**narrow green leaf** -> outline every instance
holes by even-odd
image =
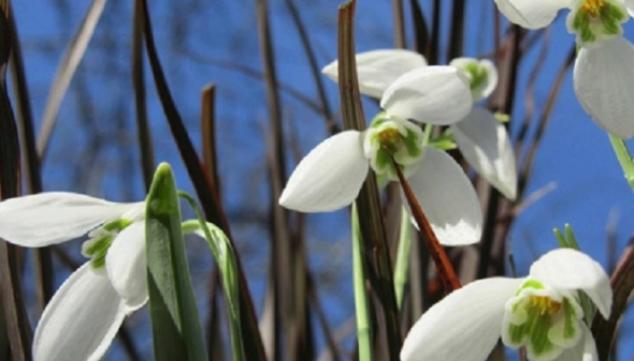
[[[227,307],[233,357],[234,361],[241,361],[245,360],[240,311],[240,287],[238,275],[239,270],[236,255],[226,234],[218,227],[212,223],[205,221],[203,214],[193,197],[183,192],[179,192],[179,195],[185,199],[194,210],[197,216],[197,220],[191,220],[182,223],[182,229],[184,234],[195,233],[205,239],[218,266],[220,272],[223,289]]]
[[[614,152],[616,157],[620,164],[624,174],[626,180],[632,189],[634,191],[634,161],[631,156],[626,144],[624,140],[617,137],[609,133],[609,138]]]
[[[146,245],[149,299],[152,324],[155,359],[159,361],[179,360],[202,361],[207,359],[198,313],[190,277],[181,228],[181,215],[176,187],[170,166],[162,162],[157,169],[147,198],[146,213]]]
[[[365,273],[363,263],[362,247],[363,240],[359,222],[359,218],[356,203],[354,203],[352,209],[352,241],[353,263],[353,277],[355,304],[359,361],[372,361],[372,332],[368,295],[365,288]]]

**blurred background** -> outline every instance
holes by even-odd
[[[271,199],[266,157],[270,136],[266,93],[254,0],[184,0],[180,1],[153,1],[149,3],[158,50],[167,79],[192,141],[201,149],[200,119],[201,89],[212,82],[216,87],[216,127],[218,166],[223,200],[258,314],[264,313],[271,247],[269,221]],[[519,275],[525,275],[533,259],[558,246],[551,230],[569,223],[573,226],[581,248],[611,270],[633,234],[634,197],[614,156],[607,137],[582,110],[574,94],[569,68],[537,151],[525,193],[507,239]],[[42,166],[43,189],[86,193],[116,201],[141,200],[145,195],[137,137],[131,65],[133,2],[110,0],[106,5],[83,59],[61,104],[57,121]],[[285,0],[270,0],[268,12],[281,100],[281,115],[287,149],[287,174],[304,154],[328,135],[321,104],[297,28]],[[305,216],[305,253],[326,321],[345,355],[354,348],[354,306],[351,275],[351,247],[347,210],[331,213]],[[14,13],[21,41],[36,128],[40,127],[45,106],[56,70],[91,4],[87,1],[65,0],[13,1]],[[535,43],[527,45],[520,63],[511,126],[515,137],[525,117],[535,122],[547,102],[552,85],[574,42],[574,37],[566,32],[564,13],[551,28],[532,37]],[[306,28],[319,68],[337,57],[337,0],[295,0],[295,5]],[[356,17],[356,51],[394,47],[392,4],[389,0],[358,1]],[[174,167],[179,187],[193,194],[192,187],[168,127],[148,69],[146,76],[148,113],[156,162],[167,161]],[[494,1],[466,0],[463,55],[489,58],[495,50]],[[203,318],[207,317],[212,259],[204,243],[193,238],[189,244],[190,262]],[[126,321],[140,359],[150,359],[153,352],[146,309]],[[618,360],[634,360],[634,318],[631,311],[619,334]],[[447,41],[452,14],[450,1],[441,1],[439,63],[447,63]],[[25,285],[33,324],[39,317],[30,265],[26,267]],[[328,105],[341,125],[337,86],[324,77]],[[405,1],[405,26],[408,48],[415,42],[410,1]],[[314,331],[316,359],[329,360],[322,331]],[[79,240],[63,246],[76,263],[83,262]],[[129,355],[117,340],[109,353],[108,360],[121,360]],[[54,257],[56,287],[71,271]],[[379,110],[375,102],[366,100],[364,104],[368,119]],[[431,16],[433,0],[419,0],[424,16]],[[626,34],[631,38],[633,27],[631,20],[626,26]],[[528,135],[534,135],[536,127],[531,125]]]

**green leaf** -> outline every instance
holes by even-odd
[[[182,360],[195,361],[207,360],[198,313],[190,277],[181,228],[181,215],[176,187],[170,166],[162,162],[155,173],[146,202],[146,242],[149,300],[153,334],[154,352],[156,361]]]
[[[238,265],[237,257],[226,234],[218,227],[212,223],[206,222],[201,211],[193,197],[183,191],[178,194],[187,201],[196,213],[198,219],[187,221],[182,223],[182,229],[185,234],[195,233],[207,241],[208,246],[217,264],[220,271],[229,324],[233,359],[235,361],[241,361],[245,360],[240,311],[240,286],[238,276]]]

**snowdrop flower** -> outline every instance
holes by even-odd
[[[512,22],[526,28],[533,29],[547,27],[553,20],[561,9],[570,9],[566,21],[568,31],[576,35],[576,41],[580,47],[574,69],[574,86],[577,97],[585,110],[597,124],[605,130],[625,139],[634,137],[634,92],[632,88],[634,81],[634,69],[631,65],[634,61],[634,46],[622,37],[622,24],[629,19],[628,13],[633,14],[634,6],[633,1],[613,0],[495,0],[500,11]]]
[[[419,56],[410,59],[409,53],[401,52],[396,56],[401,58],[403,64],[411,63],[412,70],[396,78],[387,71],[382,73],[382,78],[372,78],[370,82],[362,82],[364,89],[381,95],[381,105],[384,111],[377,116],[365,131],[348,130],[330,137],[318,145],[302,159],[290,177],[279,201],[284,207],[304,212],[322,212],[336,210],[352,203],[357,196],[371,167],[381,179],[396,180],[392,158],[408,177],[411,185],[441,243],[448,245],[462,245],[478,242],[481,234],[482,216],[478,199],[470,182],[458,164],[445,152],[423,145],[423,136],[420,126],[407,119],[411,119],[438,124],[450,124],[458,121],[468,114],[472,106],[471,92],[466,77],[457,68],[446,66],[422,67],[423,62]],[[376,64],[383,64],[389,69],[397,68],[398,61],[392,62],[379,54],[372,54],[359,62],[367,65],[369,75]],[[361,77],[364,67],[361,65],[359,73]]]
[[[598,360],[594,339],[584,321],[584,310],[581,305],[580,296],[585,293],[605,319],[609,317],[612,301],[612,292],[608,277],[599,264],[586,255],[576,250],[562,248],[547,253],[531,265],[528,277],[520,279],[499,277],[477,280],[455,291],[433,306],[415,323],[405,340],[401,353],[401,361],[423,360],[428,361],[485,361],[500,337],[505,345],[513,348],[526,347],[528,359],[532,361]]]
[[[459,149],[469,164],[485,179],[509,199],[515,199],[517,190],[517,179],[514,153],[507,131],[488,110],[478,107],[473,107],[470,112],[456,121],[448,123]],[[409,74],[427,66],[425,59],[416,52],[399,49],[382,49],[357,54],[356,59],[360,92],[372,97],[381,98],[387,89],[395,86],[394,83],[399,79],[407,78]],[[477,102],[489,96],[497,85],[498,75],[494,64],[487,59],[459,58],[453,60],[450,65],[460,70],[468,82],[471,93],[472,102]],[[335,61],[323,68],[323,73],[335,81],[338,80],[338,63]],[[436,124],[433,119],[422,117],[416,119],[422,122]]]
[[[80,194],[59,192],[48,192],[0,201],[0,237],[16,245],[27,247],[41,247],[65,242],[88,234],[88,240],[83,243],[82,252],[89,260],[69,276],[54,295],[46,307],[36,328],[32,348],[34,361],[99,360],[107,350],[126,316],[144,305],[148,298],[146,280],[144,202],[132,203],[114,203]]]
[[[514,151],[507,130],[495,117],[489,110],[483,107],[474,107],[470,113],[461,121],[451,126],[451,131],[458,147],[465,159],[474,169],[478,173],[505,196],[512,200],[516,198],[517,192],[517,175]],[[463,57],[451,60],[450,65],[462,70],[469,79],[474,103],[489,97],[497,86],[498,76],[496,66],[489,60]]]

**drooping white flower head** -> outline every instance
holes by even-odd
[[[459,148],[467,161],[476,171],[509,199],[515,199],[517,191],[517,180],[514,154],[510,139],[506,130],[490,112],[474,107],[469,114],[452,123],[438,121],[434,115],[418,114],[414,115],[408,111],[397,113],[401,118],[412,118],[426,123],[449,125]],[[387,88],[398,89],[403,93],[410,91],[395,82],[400,78],[402,83],[407,79],[412,79],[416,71],[427,66],[426,62],[420,54],[412,51],[400,49],[383,49],[359,53],[356,57],[358,79],[361,93],[380,99],[385,95]],[[459,70],[469,85],[472,101],[477,102],[491,95],[497,85],[498,77],[497,69],[490,60],[462,57],[453,60],[449,65]],[[418,90],[419,93],[432,91],[440,85],[444,78],[438,73],[436,84],[425,78],[425,82],[409,81],[411,87],[426,87]],[[335,81],[338,81],[338,62],[334,61],[323,68],[323,73]],[[385,108],[393,102],[382,100],[381,106],[394,113],[395,107]],[[443,104],[447,116],[457,102],[453,104]],[[419,103],[419,109],[432,109],[428,103]],[[431,111],[435,113],[441,111],[436,108]],[[454,116],[445,119],[456,120]],[[463,114],[461,108],[457,114]],[[437,99],[443,94],[436,94]],[[414,88],[413,94],[418,94]],[[409,103],[405,108],[410,108]]]
[[[384,111],[377,116],[364,132],[349,130],[330,137],[318,145],[303,158],[291,175],[279,201],[284,207],[304,212],[322,212],[335,210],[351,204],[357,196],[370,168],[381,178],[388,180],[396,180],[392,159],[402,168],[441,242],[446,245],[462,245],[478,242],[481,234],[482,215],[478,199],[470,182],[458,164],[446,153],[423,145],[423,135],[419,126],[408,119],[435,124],[451,124],[461,120],[469,113],[473,103],[467,77],[456,68],[447,66],[426,66],[421,57],[413,52],[386,50],[358,57],[360,83],[363,89],[382,94],[381,105]],[[395,59],[411,59],[404,62],[415,68],[399,76],[394,75],[399,63]],[[380,73],[380,66],[387,66],[385,74],[391,74],[390,80],[385,76],[377,81],[370,75]],[[323,70],[336,79],[335,67],[331,64]]]
[[[611,0],[495,0],[499,10],[512,22],[526,28],[533,29],[546,27],[554,20],[558,12],[563,9],[570,9],[567,18],[567,30],[576,35],[576,41],[581,48],[576,59],[574,74],[575,92],[583,108],[601,128],[621,138],[628,139],[634,136],[634,92],[632,86],[634,79],[634,70],[631,65],[634,61],[634,50],[629,42],[622,37],[622,25],[634,11],[633,0]]]
[[[450,126],[453,135],[457,145],[465,159],[474,169],[480,175],[509,199],[514,200],[517,194],[517,175],[514,152],[510,138],[506,129],[489,110],[483,107],[474,107],[470,113],[461,121]],[[497,85],[498,75],[496,67],[490,60],[463,57],[452,60],[449,64],[464,72],[469,80],[473,98],[475,102],[484,99],[492,94]]]
[[[89,234],[89,239],[82,245],[82,253],[90,259],[68,277],[56,292],[46,307],[36,328],[32,348],[34,361],[99,360],[107,350],[126,316],[144,305],[147,301],[145,245],[144,202],[134,203],[115,203],[79,194],[60,192],[49,192],[9,199],[0,203],[0,237],[14,244],[26,247],[40,247],[65,242]]]
[[[480,59],[465,57],[462,57],[451,60],[450,65],[462,70],[469,79],[473,100],[476,102],[491,95],[497,86],[498,78],[497,70],[493,62],[487,59]]]
[[[583,320],[585,311],[581,306],[580,295],[585,294],[594,304],[601,315],[605,318],[609,317],[612,301],[612,292],[608,277],[599,264],[583,253],[570,249],[557,249],[544,255],[532,265],[528,277],[521,279],[500,277],[477,280],[455,291],[429,309],[414,325],[405,339],[401,354],[401,361],[485,361],[500,337],[505,345],[515,348],[525,346],[528,352],[528,359],[532,361],[597,360],[596,346],[590,332]]]

